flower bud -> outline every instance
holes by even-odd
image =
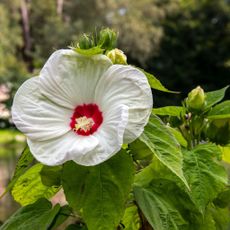
[[[186,102],[188,107],[195,110],[202,110],[203,107],[205,103],[205,94],[203,89],[199,86],[197,87],[191,91],[188,95],[188,97]]]
[[[117,33],[112,30],[107,28],[108,29],[104,29],[100,31],[99,40],[98,45],[99,45],[104,49],[109,50],[113,49],[116,45],[117,39]]]
[[[107,53],[107,57],[111,60],[113,64],[125,64],[123,65],[127,64],[127,58],[123,51],[119,49],[116,48],[112,50]]]
[[[95,45],[93,40],[89,35],[83,34],[80,38],[78,44],[77,43],[78,48],[83,49],[89,49],[93,47],[95,46],[93,45]]]

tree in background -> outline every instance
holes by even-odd
[[[8,41],[11,45],[15,43],[14,47],[18,54],[13,53],[13,57],[26,63],[28,71],[32,72],[43,65],[44,61],[50,54],[54,50],[68,45],[77,38],[80,33],[94,30],[109,26],[119,31],[120,35],[119,41],[120,45],[127,53],[133,61],[145,65],[147,59],[159,50],[159,46],[163,33],[161,22],[169,12],[174,11],[175,6],[178,5],[178,1],[170,1],[148,0],[132,2],[131,0],[126,1],[122,0],[117,1],[113,0],[91,0],[77,1],[55,0],[11,0],[9,1],[3,0],[0,7],[4,7],[4,18],[10,22],[5,24],[11,33],[5,37],[10,37],[15,42]],[[16,35],[9,24],[9,23],[14,25],[14,29],[18,30]],[[3,64],[7,67],[7,62]]]
[[[21,32],[20,25],[18,25],[20,15],[18,13],[16,8],[12,8],[9,0],[8,4],[8,8],[2,2],[0,5],[0,62],[0,83],[10,83],[17,82],[20,84],[18,76],[22,77],[22,76],[26,75],[26,68],[22,58],[22,54],[20,49],[23,45],[23,41]],[[14,86],[11,83],[10,86]]]
[[[180,7],[172,14],[168,15],[163,24],[164,34],[161,41],[160,52],[154,57],[148,61],[149,69],[160,77],[163,82],[167,82],[168,87],[183,91],[194,87],[197,85],[202,85],[205,89],[212,90],[223,87],[227,84],[229,84],[230,76],[230,4],[224,0],[204,0],[202,1],[195,0],[183,1]]]

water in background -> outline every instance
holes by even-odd
[[[11,178],[15,169],[16,163],[19,156],[25,146],[25,137],[19,133],[13,130],[0,130],[0,194],[2,194],[5,190],[5,189]],[[0,224],[6,220],[19,206],[13,199],[9,192],[1,199],[0,200]]]

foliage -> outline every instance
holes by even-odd
[[[22,175],[18,178],[14,185],[13,184],[12,194],[15,200],[19,203],[24,206],[33,203],[38,200],[38,199],[43,197],[48,199],[49,198],[55,195],[59,190],[59,186],[48,186],[42,183],[40,173],[43,167],[43,165],[41,164],[37,164],[33,166]]]
[[[58,213],[60,209],[60,205],[58,203],[52,210],[52,204],[47,200],[43,198],[37,201],[33,204],[20,208],[12,217],[8,219],[8,221],[4,223],[1,227],[2,230],[6,230],[7,229],[11,230],[18,229],[22,230],[25,229],[46,230],[51,226],[52,226],[52,221],[53,223],[55,216],[59,214]]]
[[[174,137],[165,126],[157,116],[156,118],[153,114],[149,119],[149,123],[147,124],[143,133],[140,137],[139,139],[153,152],[156,158],[166,166],[182,180],[185,184],[187,187],[187,183],[184,177],[182,170],[182,155],[179,143],[178,143]]]
[[[199,145],[195,147],[192,151],[184,151],[184,172],[191,189],[191,197],[201,213],[203,214],[209,202],[213,200],[218,194],[223,191],[226,186],[228,181],[227,174],[224,168],[216,162],[214,158],[218,155],[219,150],[217,146],[212,144],[202,144],[204,145]]]
[[[77,165],[73,162],[69,162],[64,165],[63,171],[62,182],[66,197],[70,205],[75,209],[82,212],[82,216],[86,222],[89,229],[113,229],[117,227],[123,215],[125,202],[130,191],[133,180],[133,167],[131,158],[127,155],[125,151],[122,151],[106,162],[94,167],[86,167]],[[116,194],[116,199],[112,196]],[[73,177],[72,175],[77,175]]]
[[[125,210],[125,211],[124,215],[122,219],[122,222],[125,227],[125,229],[130,230],[136,230],[140,229],[141,225],[141,221],[140,217],[138,213],[138,208],[135,204],[131,203]]]

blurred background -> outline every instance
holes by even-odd
[[[13,171],[17,157],[25,145],[25,137],[15,130],[11,122],[10,109],[13,97],[18,87],[28,78],[37,74],[47,59],[54,50],[61,48],[65,48],[78,38],[80,34],[95,31],[109,26],[119,32],[118,48],[122,49],[128,57],[128,63],[136,65],[154,74],[167,88],[182,92],[178,95],[170,95],[154,91],[154,107],[181,103],[181,99],[193,88],[200,84],[207,91],[218,89],[223,87],[230,83],[230,0],[92,0],[0,0],[0,195],[9,180]],[[0,200],[0,221],[4,221],[17,207],[9,195]]]

